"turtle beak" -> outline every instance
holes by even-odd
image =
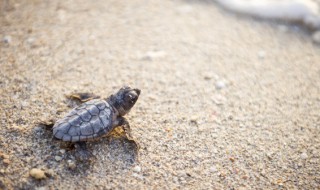
[[[134,90],[137,94],[139,97],[141,90],[139,89],[134,89]]]

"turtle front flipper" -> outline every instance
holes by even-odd
[[[76,144],[75,142],[75,147],[76,151],[75,153],[76,159],[83,162],[83,161],[87,161],[94,157],[94,155],[89,151],[88,150],[86,146],[86,142],[77,142]]]
[[[140,149],[140,145],[137,142],[132,136],[131,133],[131,129],[128,121],[123,117],[119,117],[118,119],[119,127],[120,125],[123,129],[125,133],[127,140],[135,145],[137,151],[138,150]]]
[[[98,99],[101,97],[92,93],[89,93],[85,92],[83,93],[73,93],[65,96],[69,99],[77,100],[81,102],[86,102],[93,99]]]

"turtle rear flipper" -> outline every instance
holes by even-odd
[[[76,100],[77,100],[81,102],[86,102],[93,99],[98,99],[101,97],[92,93],[83,92],[85,93],[83,93],[73,93],[65,96],[69,99]]]
[[[41,125],[39,126],[44,126],[45,128],[50,129],[55,125],[53,124],[57,121],[55,120],[57,119],[51,118],[47,119],[38,121],[38,126]]]
[[[78,161],[83,162],[92,160],[92,159],[96,157],[88,150],[85,142],[79,142],[75,143],[75,150],[76,148],[75,156]]]

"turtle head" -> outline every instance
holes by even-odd
[[[117,110],[120,116],[123,116],[128,113],[135,104],[138,99],[139,96],[141,91],[140,89],[132,89],[131,87],[125,86],[124,86],[116,93],[112,95],[108,98],[108,102]]]

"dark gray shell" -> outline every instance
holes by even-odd
[[[69,141],[73,142],[84,141],[95,138],[99,137],[108,133],[112,130],[112,120],[114,112],[112,107],[104,100],[99,99],[95,99],[82,104],[78,107],[75,108],[68,113],[65,117],[61,119],[56,122],[53,128],[53,133],[55,137],[64,141]]]

